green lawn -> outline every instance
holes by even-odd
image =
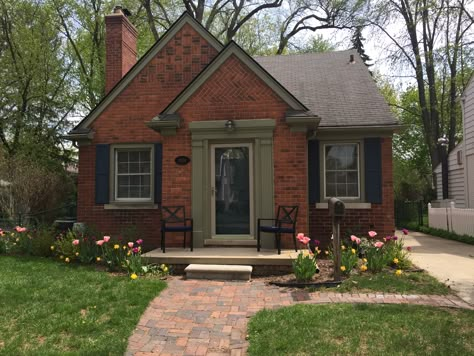
[[[326,291],[345,292],[350,292],[354,293],[361,292],[375,292],[414,294],[426,294],[445,295],[453,292],[447,286],[428,274],[423,272],[405,272],[400,276],[396,276],[392,271],[388,272],[384,271],[376,274],[366,273],[358,275],[353,275],[342,283],[338,288],[329,289]]]
[[[250,342],[249,355],[386,355],[474,355],[474,311],[406,305],[333,304],[335,305],[298,305],[272,311],[263,310],[250,320],[248,333]]]
[[[11,355],[57,355],[70,354],[93,355],[116,355],[123,354],[127,345],[127,340],[150,301],[167,285],[158,279],[139,278],[133,281],[125,276],[114,276],[104,272],[95,271],[93,267],[79,266],[56,262],[49,259],[0,256],[0,354]]]

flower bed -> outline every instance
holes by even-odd
[[[12,231],[4,231],[0,228],[0,254],[42,256],[56,258],[65,263],[95,264],[106,267],[109,271],[127,273],[133,281],[139,276],[151,273],[166,276],[169,272],[168,266],[164,265],[144,264],[142,257],[142,250],[143,240],[136,235],[131,229],[122,236],[113,237],[95,232],[78,233],[71,230],[57,234],[53,228],[39,228],[31,231],[24,227],[17,226]],[[102,236],[100,239],[95,236]]]

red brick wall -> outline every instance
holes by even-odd
[[[216,50],[189,25],[185,25],[152,60],[102,114],[92,125],[95,135],[91,146],[81,146],[79,156],[78,199],[78,221],[94,225],[104,233],[117,234],[130,225],[136,225],[139,230],[143,232],[143,236],[147,245],[159,246],[160,232],[160,210],[104,210],[103,205],[95,205],[95,144],[104,143],[154,143],[162,141],[166,151],[170,149],[158,133],[149,128],[145,124],[162,111],[169,103],[217,54]],[[171,184],[175,179],[179,183],[181,175],[167,176],[172,181],[165,181],[164,186]],[[180,154],[188,154],[189,147],[182,144],[185,152],[179,148]]]
[[[137,61],[136,40],[137,42],[137,31],[127,18],[121,13],[121,12],[115,14],[109,15],[105,17],[106,29],[106,93],[108,93],[114,86],[129,70]]]
[[[307,145],[305,133],[291,133],[284,120],[285,112],[289,109],[288,105],[245,65],[238,58],[231,56],[195,94],[180,108],[179,113],[184,120],[186,128],[190,121],[218,120],[263,119],[274,118],[277,122],[273,141],[275,205],[299,205],[298,230],[307,233]],[[191,200],[181,193],[191,191],[191,169],[190,165],[178,168],[173,161],[177,151],[183,151],[184,147],[189,147],[185,154],[190,154],[190,147],[191,138],[189,131],[180,128],[177,136],[166,138],[166,148],[163,161],[166,166],[163,173],[168,176],[162,180],[169,183],[163,185],[163,201],[178,201],[186,205],[190,209]],[[290,246],[291,237],[284,236],[283,246]],[[171,177],[179,173],[180,181],[172,181]],[[172,147],[172,151],[167,151]]]
[[[357,235],[360,234],[360,237],[367,236],[368,230],[373,230],[377,232],[379,236],[385,237],[387,235],[392,233],[395,227],[394,218],[392,154],[392,138],[382,138],[382,204],[372,204],[370,209],[346,209],[346,213],[341,226],[341,237],[346,231],[350,230]],[[311,205],[309,214],[311,238],[316,238],[325,246],[330,243],[332,231],[332,223],[328,213],[328,209],[317,209]]]

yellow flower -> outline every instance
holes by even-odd
[[[345,250],[346,248],[343,244],[341,247],[342,250]]]
[[[346,267],[345,266],[341,266],[340,268],[342,272],[343,270],[343,273],[346,269]]]
[[[399,269],[394,273],[398,276],[401,276],[402,275],[402,271],[403,270]]]
[[[131,274],[130,278],[133,280],[137,279],[139,277],[134,273],[132,274]]]
[[[367,271],[367,266],[366,265],[362,265],[360,268],[360,271],[363,272]]]
[[[325,254],[328,255],[329,253],[329,251],[327,250],[325,250]]]
[[[366,263],[367,263],[368,259],[367,261],[367,258],[363,258],[363,262]]]
[[[393,261],[394,264],[398,264],[399,262],[398,258],[394,258]]]
[[[114,246],[114,250],[115,248],[116,250],[120,248],[121,247],[117,244],[115,244]]]
[[[70,260],[67,256],[65,259],[66,264],[67,263],[71,262],[70,261]]]
[[[357,250],[353,249],[351,250],[352,254],[355,254],[357,252],[355,251]]]
[[[168,268],[166,266],[163,268],[163,272],[168,272]]]
[[[161,264],[160,267],[162,270],[167,267],[166,266],[165,264]]]
[[[131,254],[131,252],[129,250],[127,253],[127,256],[130,256]]]
[[[75,256],[79,256],[79,252],[77,252],[76,251]]]
[[[62,259],[65,257],[61,255],[59,258]]]
[[[53,246],[50,246],[50,250],[53,251],[54,251],[55,247],[56,246],[51,245]]]
[[[98,256],[96,259],[97,262],[100,262],[101,260],[100,256],[99,258]]]
[[[125,246],[124,244],[122,248],[125,250],[127,248],[126,244]]]

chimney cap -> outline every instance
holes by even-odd
[[[124,14],[127,17],[131,16],[131,12],[128,9],[124,8],[120,5],[116,5],[113,10],[113,13],[117,14],[120,13]]]

